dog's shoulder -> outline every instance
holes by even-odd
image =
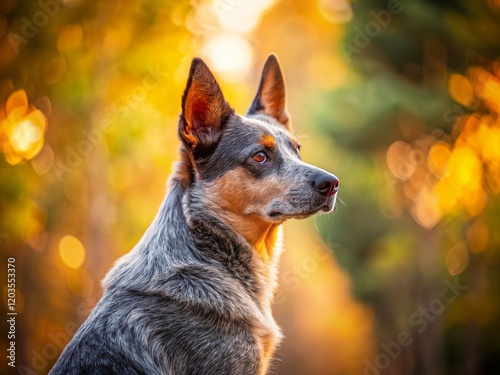
[[[167,274],[155,281],[150,290],[156,292],[167,298],[194,311],[203,310],[210,314],[220,315],[233,320],[248,320],[249,316],[259,315],[259,310],[255,301],[244,287],[233,279],[224,269],[210,264],[194,263],[172,267]]]

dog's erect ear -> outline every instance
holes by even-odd
[[[289,116],[286,107],[285,85],[282,73],[277,59],[275,55],[271,54],[268,58],[264,66],[260,83],[257,93],[250,108],[247,113],[248,115],[262,113],[274,118],[279,122],[289,129]]]
[[[182,100],[182,112],[179,124],[179,132],[182,139],[187,145],[192,150],[205,146],[212,145],[219,139],[221,127],[234,111],[225,100],[221,90],[216,80],[205,63],[200,58],[195,58],[192,62],[186,88],[185,89]]]

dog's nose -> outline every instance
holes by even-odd
[[[321,173],[316,176],[313,182],[313,186],[315,190],[323,196],[332,196],[338,192],[339,181],[337,177],[331,174],[327,173]]]

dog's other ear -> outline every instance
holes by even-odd
[[[247,113],[248,115],[262,113],[274,118],[290,130],[289,121],[289,116],[286,107],[285,84],[281,70],[277,59],[275,55],[271,54],[268,58],[264,66],[260,83],[257,93],[250,108]]]
[[[219,139],[221,127],[234,111],[226,101],[216,80],[205,63],[200,58],[195,58],[192,62],[187,83],[182,100],[182,112],[179,124],[179,133],[182,139],[191,150],[197,149],[214,144]]]

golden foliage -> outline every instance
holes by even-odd
[[[4,152],[7,162],[12,165],[18,164],[25,161],[33,158],[39,153],[43,146],[44,142],[44,135],[47,128],[47,120],[44,114],[33,105],[29,104],[27,96],[25,91],[21,89],[13,92],[2,106],[0,110],[0,144],[2,152]]]

